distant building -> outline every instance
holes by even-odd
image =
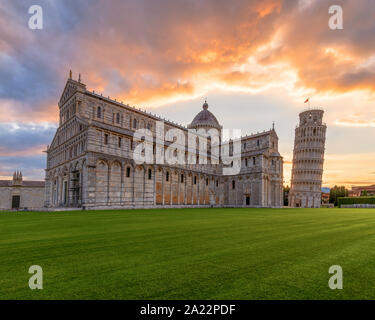
[[[351,190],[348,191],[348,196],[352,197],[369,196],[374,196],[375,194],[375,185],[372,185],[368,186],[352,186]]]
[[[326,125],[322,122],[324,111],[319,109],[309,109],[299,114],[300,121],[299,125],[295,130],[295,138],[293,156],[293,162],[291,182],[291,188],[289,194],[289,207],[319,208],[321,205],[322,181],[324,157],[326,134]]]
[[[325,193],[323,191],[321,196],[322,198],[322,204],[329,204],[330,193]]]
[[[31,181],[25,180],[23,182],[22,173],[18,171],[13,174],[13,180],[0,180],[0,210],[21,209],[25,209],[42,208],[44,205],[45,181]]]

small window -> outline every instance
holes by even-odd
[[[181,174],[181,183],[185,182],[184,181],[184,176],[185,175]]]
[[[107,145],[108,143],[108,134],[105,134],[104,137],[104,144]]]
[[[253,157],[253,165],[257,164],[256,163],[256,159],[257,158]]]
[[[208,186],[209,182],[208,178],[206,178],[206,186]]]
[[[122,142],[122,140],[120,136],[118,139],[118,147],[121,148]]]
[[[246,149],[246,143],[244,143],[244,149]]]
[[[133,121],[133,128],[135,128],[136,130],[137,126],[137,121],[135,118]]]
[[[235,180],[232,180],[232,189],[235,189]]]
[[[152,178],[152,170],[150,169],[148,169],[148,179],[151,180]]]
[[[166,175],[166,180],[168,183],[169,179],[169,173],[167,170]]]
[[[246,157],[245,162],[245,167],[249,166],[248,165],[248,159]]]
[[[129,179],[130,175],[130,167],[127,167],[126,170],[126,177],[128,177]]]
[[[258,148],[260,146],[260,142],[258,138],[257,143]]]
[[[98,107],[97,112],[97,117],[100,118],[101,118],[101,107]]]
[[[116,123],[119,124],[120,124],[120,113],[117,113],[116,116]]]
[[[219,184],[217,179],[216,182],[216,187],[218,187],[218,183]]]
[[[197,177],[195,175],[194,177],[194,185],[196,185],[197,181]]]

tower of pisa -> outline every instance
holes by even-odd
[[[321,204],[321,191],[326,133],[326,125],[322,122],[324,111],[319,109],[309,109],[299,114],[299,124],[295,130],[295,138],[293,156],[293,162],[291,182],[291,186],[289,194],[289,206],[294,207],[319,208]]]

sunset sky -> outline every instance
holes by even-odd
[[[46,157],[43,151],[52,139],[58,123],[58,102],[71,68],[75,79],[81,72],[82,80],[89,89],[161,115],[186,126],[200,110],[204,99],[208,98],[209,108],[225,128],[240,128],[244,135],[270,129],[273,120],[280,140],[279,150],[285,161],[284,172],[285,184],[289,184],[295,127],[298,122],[298,113],[305,109],[304,100],[311,96],[311,106],[323,108],[325,112],[324,119],[328,127],[323,182],[323,186],[375,184],[375,0],[264,0],[260,1],[242,0],[56,0],[22,1],[2,0],[0,4],[0,179],[9,178],[15,170],[22,170],[25,179],[43,179]],[[32,30],[28,28],[29,6],[39,4],[43,9],[43,30]],[[331,30],[328,25],[330,5],[343,6],[344,30]]]

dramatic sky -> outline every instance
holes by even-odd
[[[208,97],[209,108],[225,128],[239,128],[246,134],[269,129],[273,120],[280,139],[279,148],[284,160],[285,183],[289,184],[295,126],[298,122],[298,113],[306,108],[303,101],[311,96],[311,106],[324,108],[328,128],[323,183],[325,187],[337,184],[349,186],[375,183],[375,1],[371,0],[184,0],[31,0],[0,0],[0,178],[10,177],[15,169],[22,170],[26,179],[43,179],[46,157],[43,151],[52,139],[58,123],[58,100],[71,68],[75,79],[81,72],[82,80],[89,89],[156,113],[185,125],[200,111],[204,98]],[[330,17],[328,10],[331,5],[339,5],[343,7],[344,30],[331,30],[327,24]],[[28,28],[29,6],[39,4],[43,9],[43,30],[32,30]]]

